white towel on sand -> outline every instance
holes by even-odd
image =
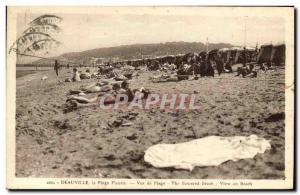
[[[49,78],[45,75],[40,79],[43,80],[47,80]]]
[[[175,144],[159,144],[152,146],[146,150],[144,160],[154,166],[159,168],[166,167],[173,167],[179,169],[187,169],[191,171],[195,166],[203,167],[204,166],[217,166],[229,160],[237,161],[241,159],[252,158],[258,153],[264,153],[266,150],[271,148],[270,141],[260,138],[259,139],[256,135],[252,135],[248,137],[242,136],[226,137],[214,136],[210,136],[194,140],[187,142]]]

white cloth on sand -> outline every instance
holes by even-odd
[[[191,171],[195,166],[203,167],[206,166],[217,166],[229,160],[237,161],[241,159],[252,158],[258,153],[264,153],[266,150],[271,148],[270,141],[260,138],[255,135],[252,135],[248,137],[242,136],[227,137],[215,136],[210,136],[194,140],[187,142],[175,144],[159,144],[149,147],[145,152],[144,160],[149,163],[155,167],[159,168],[166,167],[173,167],[179,169],[187,169]]]
[[[40,79],[43,80],[47,80],[49,78],[45,75]]]

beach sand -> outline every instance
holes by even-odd
[[[68,83],[62,81],[71,77],[71,69],[63,69],[58,79],[53,70],[40,72],[17,78],[16,110],[16,177],[71,177],[112,178],[160,178],[229,179],[284,179],[285,164],[284,159],[285,140],[284,121],[284,103],[285,99],[284,88],[284,67],[275,71],[266,73],[258,72],[258,78],[249,78],[233,77],[234,74],[225,74],[211,78],[201,78],[197,80],[162,83],[153,83],[149,80],[150,72],[141,73],[140,76],[130,81],[130,87],[135,88],[145,87],[156,93],[196,93],[196,105],[202,106],[199,111],[192,110],[188,111],[168,112],[157,110],[131,110],[127,111],[117,110],[105,111],[96,106],[80,109],[66,113],[62,112],[67,98],[67,94],[70,89],[77,89],[81,86],[96,82],[94,79]],[[271,140],[271,149],[250,159],[240,160],[236,162],[228,161],[218,166],[204,167],[196,167],[193,171],[179,170],[172,168],[155,168],[143,161],[145,150],[150,146],[161,143],[179,143],[212,135],[223,136],[248,136],[252,134]],[[131,121],[131,126],[124,127],[119,124]],[[49,79],[42,81],[41,79],[43,75],[47,75]]]

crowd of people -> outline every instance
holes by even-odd
[[[179,80],[183,80],[188,79],[190,75],[196,76],[194,78],[209,76],[213,77],[217,74],[220,75],[224,73],[229,73],[238,72],[235,76],[250,77],[256,77],[258,68],[264,71],[272,68],[272,61],[262,62],[257,60],[259,52],[257,49],[253,50],[247,50],[245,46],[244,50],[239,50],[225,51],[221,49],[219,50],[215,49],[208,52],[182,54],[178,55],[171,55],[160,57],[114,62],[108,62],[99,66],[98,72],[93,73],[92,74],[88,68],[84,73],[79,72],[77,65],[73,70],[73,77],[66,79],[66,82],[79,81],[83,79],[98,78],[102,77],[102,75],[106,75],[107,78],[115,78],[116,80],[123,81],[127,79],[131,79],[132,77],[137,76],[137,71],[142,67],[149,71],[157,71],[161,73],[162,77],[166,77],[173,81],[175,77]],[[54,68],[58,76],[58,64],[56,60]],[[236,64],[242,64],[238,67],[232,67]],[[70,67],[68,63],[67,68]],[[254,65],[258,62],[256,66]]]
[[[206,52],[198,53],[189,53],[184,55],[168,56],[158,58],[119,62],[113,63],[108,63],[105,65],[99,66],[97,71],[92,73],[88,67],[85,71],[79,71],[78,67],[74,67],[72,73],[72,78],[65,79],[65,82],[78,82],[84,79],[91,79],[96,78],[97,82],[84,87],[78,90],[70,90],[66,103],[73,108],[88,106],[96,104],[100,97],[109,94],[113,95],[110,98],[105,100],[104,104],[110,104],[115,102],[117,94],[125,94],[129,97],[127,101],[130,101],[137,95],[145,97],[150,93],[150,90],[146,90],[142,87],[138,90],[130,90],[128,81],[139,74],[139,72],[143,67],[145,71],[158,72],[158,75],[153,75],[150,79],[154,82],[176,82],[181,80],[198,79],[201,77],[213,77],[217,74],[230,73],[237,72],[233,77],[253,78],[257,77],[258,71],[261,70],[264,72],[272,68],[272,62],[256,63],[254,56],[258,57],[256,52],[249,53],[245,50],[239,54],[238,58],[233,58],[235,56],[227,55],[217,50],[213,50],[207,53]],[[54,68],[57,76],[59,74],[60,65],[56,60]],[[93,93],[97,94],[92,98],[88,98],[84,95]],[[234,66],[238,59],[239,65]]]

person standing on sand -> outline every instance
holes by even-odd
[[[242,54],[242,59],[243,67],[246,67],[247,61],[247,51],[245,46]]]
[[[55,70],[57,77],[58,75],[58,69],[60,68],[58,62],[58,60],[55,60],[54,70]]]

